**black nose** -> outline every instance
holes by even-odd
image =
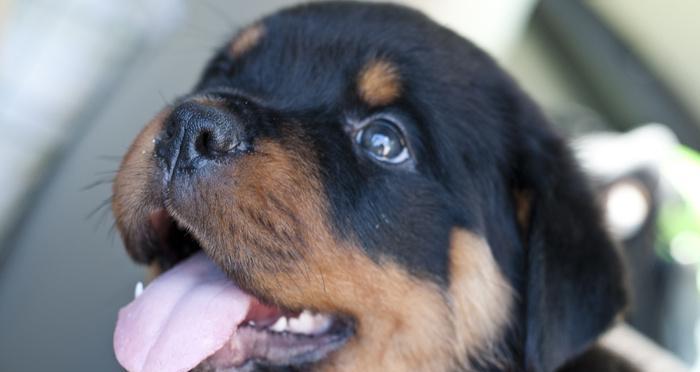
[[[155,153],[168,175],[179,170],[190,170],[202,168],[226,156],[241,150],[243,146],[242,141],[242,130],[239,120],[229,111],[224,106],[220,107],[194,102],[186,102],[177,106],[169,116],[164,125],[163,134],[156,140]]]

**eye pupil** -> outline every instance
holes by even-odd
[[[382,157],[388,157],[396,146],[393,139],[388,136],[384,134],[378,133],[374,133],[369,140],[368,148],[375,154]]]
[[[390,161],[394,160],[401,155],[405,148],[399,130],[392,124],[383,120],[376,120],[366,126],[360,133],[359,142],[362,147],[372,155],[380,160],[385,160]]]

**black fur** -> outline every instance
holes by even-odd
[[[485,236],[500,267],[518,295],[513,324],[500,344],[509,371],[550,372],[584,353],[607,328],[624,305],[622,271],[615,249],[606,235],[591,192],[563,140],[556,135],[536,107],[490,57],[469,42],[413,10],[395,5],[336,2],[304,5],[285,10],[260,21],[266,30],[261,42],[239,58],[231,58],[225,47],[211,62],[194,93],[226,98],[245,96],[269,119],[246,125],[248,139],[253,143],[261,137],[275,137],[291,126],[301,130],[317,158],[325,191],[330,199],[333,223],[338,235],[359,237],[367,254],[375,260],[390,259],[402,264],[418,277],[446,286],[449,281],[449,233],[456,225]],[[343,128],[349,118],[361,118],[380,112],[398,117],[407,133],[415,165],[413,169],[382,165],[358,152]],[[370,107],[356,95],[356,78],[362,67],[377,57],[393,63],[399,71],[402,92],[397,100],[386,106]],[[517,225],[514,193],[529,195],[531,211],[526,227]],[[493,365],[481,365],[480,370],[497,370]],[[597,370],[622,371],[617,367]]]
[[[563,367],[561,368],[560,372],[585,372],[596,371],[619,372],[639,372],[638,368],[625,360],[611,351],[604,349],[600,347],[594,346],[579,357],[569,362]]]

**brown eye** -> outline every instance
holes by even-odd
[[[405,142],[401,132],[393,123],[385,119],[376,119],[367,124],[357,133],[356,140],[359,146],[370,155],[377,160],[393,164],[398,164],[403,162],[408,159],[409,154],[404,142]]]

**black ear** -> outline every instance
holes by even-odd
[[[534,103],[520,93],[516,99],[516,108],[512,113],[516,128],[516,185],[521,195],[526,195],[529,203],[527,223],[523,230],[527,252],[525,364],[527,371],[538,372],[554,371],[567,361],[583,352],[610,326],[625,305],[624,275],[619,256],[603,225],[603,218],[597,207],[591,190],[565,142],[552,130]]]

